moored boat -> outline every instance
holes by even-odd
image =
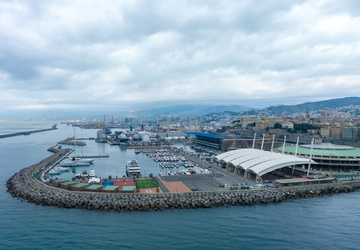
[[[139,178],[141,174],[140,171],[141,171],[140,167],[140,163],[137,160],[133,159],[130,162],[129,160],[126,166],[126,171],[127,177],[134,178]]]
[[[60,166],[65,167],[72,167],[85,166],[89,166],[90,164],[91,163],[84,161],[80,160],[76,160],[76,159],[74,160],[63,160],[60,164]]]
[[[83,172],[76,173],[75,177],[80,179],[81,178],[91,178],[96,177],[95,169],[94,171],[93,169],[88,172],[87,170],[85,170],[81,171]]]
[[[68,172],[69,170],[69,168],[63,167],[61,166],[57,166],[55,167],[48,172],[49,175],[59,175],[64,172]]]
[[[94,169],[93,169],[89,171],[89,175],[88,176],[89,178],[94,177],[96,177],[96,173]]]

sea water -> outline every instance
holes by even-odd
[[[37,205],[12,197],[6,191],[6,180],[23,168],[38,162],[51,154],[47,149],[63,139],[73,136],[73,127],[61,124],[58,130],[44,132],[28,135],[0,139],[0,249],[359,249],[360,241],[358,234],[360,230],[360,192],[331,195],[322,197],[290,200],[281,203],[189,209],[176,209],[160,211],[134,212],[93,211],[82,209],[68,209]],[[155,172],[159,166],[141,154],[135,155],[133,151],[123,151],[117,146],[86,141],[88,145],[81,149],[84,154],[109,154],[110,158],[96,159],[92,168],[96,168],[98,175],[122,175],[127,161],[136,156],[143,166],[145,171]],[[53,125],[49,123],[21,124],[0,123],[0,134],[47,128]],[[77,137],[89,137],[96,135],[96,130],[83,130],[76,128]]]

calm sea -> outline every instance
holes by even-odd
[[[0,249],[360,249],[360,211],[360,192],[334,195],[318,198],[311,198],[287,201],[275,204],[265,204],[246,206],[228,206],[203,209],[173,210],[146,212],[114,212],[92,211],[80,209],[67,209],[34,205],[12,197],[6,191],[5,181],[12,175],[23,168],[31,165],[50,155],[46,150],[62,139],[73,136],[74,131],[72,127],[60,124],[58,130],[22,136],[0,139]],[[110,154],[110,159],[97,159],[93,167],[99,176],[123,175],[126,162],[135,156],[144,167],[143,174],[147,175],[158,170],[157,165],[141,154],[136,156],[132,150],[123,151],[119,147],[87,141],[88,145],[78,150],[80,154]],[[0,134],[52,127],[51,123],[21,124],[10,124],[0,123]],[[97,130],[83,130],[76,128],[77,137],[95,136]],[[63,178],[70,177],[81,168],[73,171]]]

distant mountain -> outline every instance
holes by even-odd
[[[238,113],[242,111],[252,110],[256,108],[254,108],[248,107],[236,105],[228,106],[224,106],[224,105],[222,106],[217,106],[202,110],[204,116],[205,115],[211,113]]]
[[[144,110],[133,112],[132,111],[131,116],[138,117],[156,117],[173,116],[177,117],[186,116],[197,116],[206,115],[210,113],[215,113],[234,112],[238,113],[242,111],[249,110],[253,109],[253,108],[235,105],[229,106],[222,106],[200,105],[176,105],[178,106],[173,106],[155,109],[149,110]]]
[[[309,102],[301,104],[295,105],[291,105],[275,106],[267,108],[265,109],[268,113],[268,115],[272,115],[279,116],[284,113],[287,114],[299,113],[301,112],[305,113],[307,109],[310,111],[319,111],[324,109],[325,108],[333,109],[353,105],[360,105],[360,97],[345,97],[347,98],[342,98],[326,100],[322,101],[314,102]]]
[[[36,119],[51,120],[55,121],[64,120],[78,120],[84,118],[92,120],[98,120],[103,119],[106,115],[106,120],[111,121],[113,117],[115,120],[120,118],[131,117],[137,118],[146,117],[161,117],[170,116],[174,117],[197,116],[206,115],[210,113],[214,113],[218,114],[227,112],[238,113],[245,110],[249,110],[252,108],[235,105],[228,106],[198,105],[179,105],[175,106],[172,106],[154,109],[136,111],[132,112],[128,111],[104,110],[54,110],[21,110],[11,113],[0,113],[0,116],[9,119],[31,120]]]
[[[0,111],[0,116],[3,119],[15,119],[30,120],[34,119],[41,120],[61,120],[80,119],[85,118],[95,120],[103,119],[104,115],[107,117],[107,121],[113,120],[111,118],[117,119],[127,117],[141,118],[142,117],[160,117],[171,116],[175,117],[194,116],[211,115],[215,114],[220,115],[250,115],[269,116],[273,115],[277,116],[281,116],[283,113],[289,115],[296,113],[303,113],[307,111],[320,111],[326,108],[332,109],[343,108],[341,112],[351,112],[360,115],[360,110],[350,108],[349,105],[360,105],[360,97],[347,97],[314,102],[310,102],[294,105],[290,105],[272,106],[265,109],[259,109],[235,105],[226,106],[202,105],[179,105],[153,109],[136,111],[135,112],[111,110],[55,110],[19,110],[16,112],[7,113]]]
[[[153,109],[147,110],[142,110],[129,113],[129,115],[136,117],[153,117],[174,116],[187,116],[190,114],[195,114],[199,111],[197,110],[205,109],[210,107],[212,106],[206,105],[197,105],[199,106],[193,105],[175,105],[177,106],[172,106]]]

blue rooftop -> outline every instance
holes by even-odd
[[[217,134],[213,134],[198,132],[187,132],[188,134],[192,134],[196,136],[200,136],[212,138],[227,139],[233,138],[234,137],[228,136]]]

